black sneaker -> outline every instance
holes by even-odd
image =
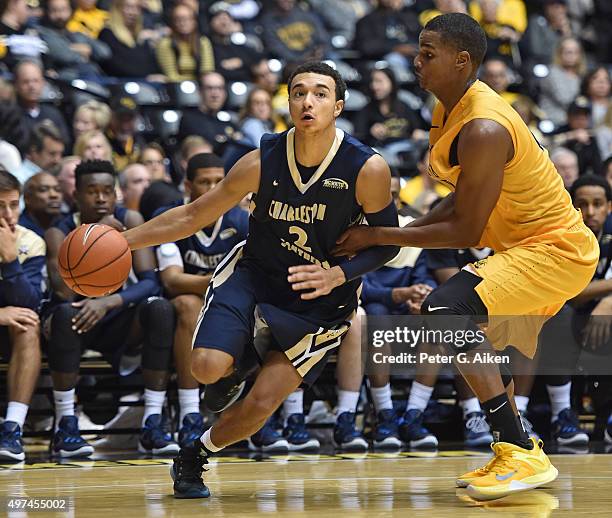
[[[152,455],[174,454],[179,452],[179,447],[177,443],[172,440],[172,436],[168,429],[168,424],[166,419],[160,414],[152,414],[146,419],[140,435],[138,448],[141,453],[146,453]]]
[[[180,499],[208,498],[210,495],[210,491],[203,481],[202,476],[204,469],[204,464],[208,463],[207,453],[200,444],[196,443],[194,446],[181,448],[171,467],[170,472],[174,485],[174,497]]]
[[[240,359],[233,373],[226,377],[222,378],[215,383],[206,386],[204,391],[203,404],[210,412],[219,413],[226,409],[239,399],[245,387],[247,378],[256,371],[259,365],[253,345],[248,345],[245,350],[244,356]]]
[[[195,412],[184,415],[182,425],[178,433],[178,442],[181,448],[193,446],[195,441],[199,441],[205,430],[205,427],[202,416],[199,412]]]

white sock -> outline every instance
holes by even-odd
[[[163,405],[165,399],[166,391],[157,391],[145,388],[144,396],[145,408],[143,417],[142,422],[142,426],[144,426],[146,419],[151,415],[157,414],[161,414]]]
[[[479,402],[476,397],[472,397],[467,399],[459,401],[459,405],[460,405],[463,411],[463,419],[465,420],[467,416],[471,413],[476,412],[481,412],[481,407]]]
[[[416,381],[415,380],[412,384],[410,391],[410,394],[407,406],[407,410],[416,409],[420,410],[422,412],[425,410],[433,392],[433,388],[422,384]]]
[[[338,389],[338,401],[336,409],[336,417],[345,412],[355,413],[360,393],[359,391],[354,392]]]
[[[285,400],[283,404],[283,408],[282,413],[285,426],[286,425],[286,421],[289,416],[293,414],[303,414],[303,390],[297,390],[290,394]]]
[[[29,405],[19,402],[13,401],[9,401],[5,420],[15,422],[19,424],[20,428],[24,428],[23,427],[28,410]]]
[[[393,409],[393,405],[391,395],[391,390],[390,383],[388,383],[382,387],[370,387],[370,391],[374,404],[375,409],[377,414],[383,410]]]
[[[526,396],[515,395],[514,397],[516,405],[518,410],[521,414],[525,414],[526,413],[530,398]]]
[[[204,446],[207,450],[213,453],[217,452],[223,449],[223,448],[218,447],[213,444],[211,438],[211,432],[212,428],[209,428],[209,429],[205,431],[200,440]]]
[[[560,412],[571,407],[571,381],[564,385],[558,386],[547,385],[547,390],[549,395],[551,406],[551,422],[556,421]]]
[[[59,391],[53,390],[54,401],[55,405],[55,428],[56,432],[60,421],[63,416],[71,416],[75,415],[74,410],[75,405],[74,401],[75,397],[75,388],[67,391]]]
[[[180,410],[179,425],[182,425],[184,416],[191,413],[200,413],[200,397],[199,388],[191,389],[178,389],[179,404]]]

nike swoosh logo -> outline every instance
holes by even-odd
[[[492,414],[496,412],[502,408],[502,407],[506,405],[507,401],[506,401],[501,404],[501,405],[494,409],[489,410],[489,413]]]
[[[278,186],[278,181],[276,180],[273,181],[273,186]]]
[[[428,307],[428,311],[431,312],[443,309],[449,309],[449,307],[442,306],[438,307],[433,307],[429,305]]]
[[[496,480],[500,481],[504,481],[511,477],[517,473],[516,469],[515,471],[514,471],[502,476],[497,474],[496,476]]]

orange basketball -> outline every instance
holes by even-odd
[[[85,224],[78,227],[67,235],[60,248],[58,258],[59,273],[68,287],[76,293],[89,297],[99,297],[111,294],[124,284],[129,275],[132,263],[131,252],[125,239],[120,232],[104,224]]]

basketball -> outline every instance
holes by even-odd
[[[67,235],[60,248],[58,256],[58,264],[60,275],[68,287],[74,292],[89,297],[99,297],[108,295],[114,292],[122,286],[128,277],[132,265],[131,252],[125,239],[121,233],[107,225],[99,224],[85,224],[78,227]]]

